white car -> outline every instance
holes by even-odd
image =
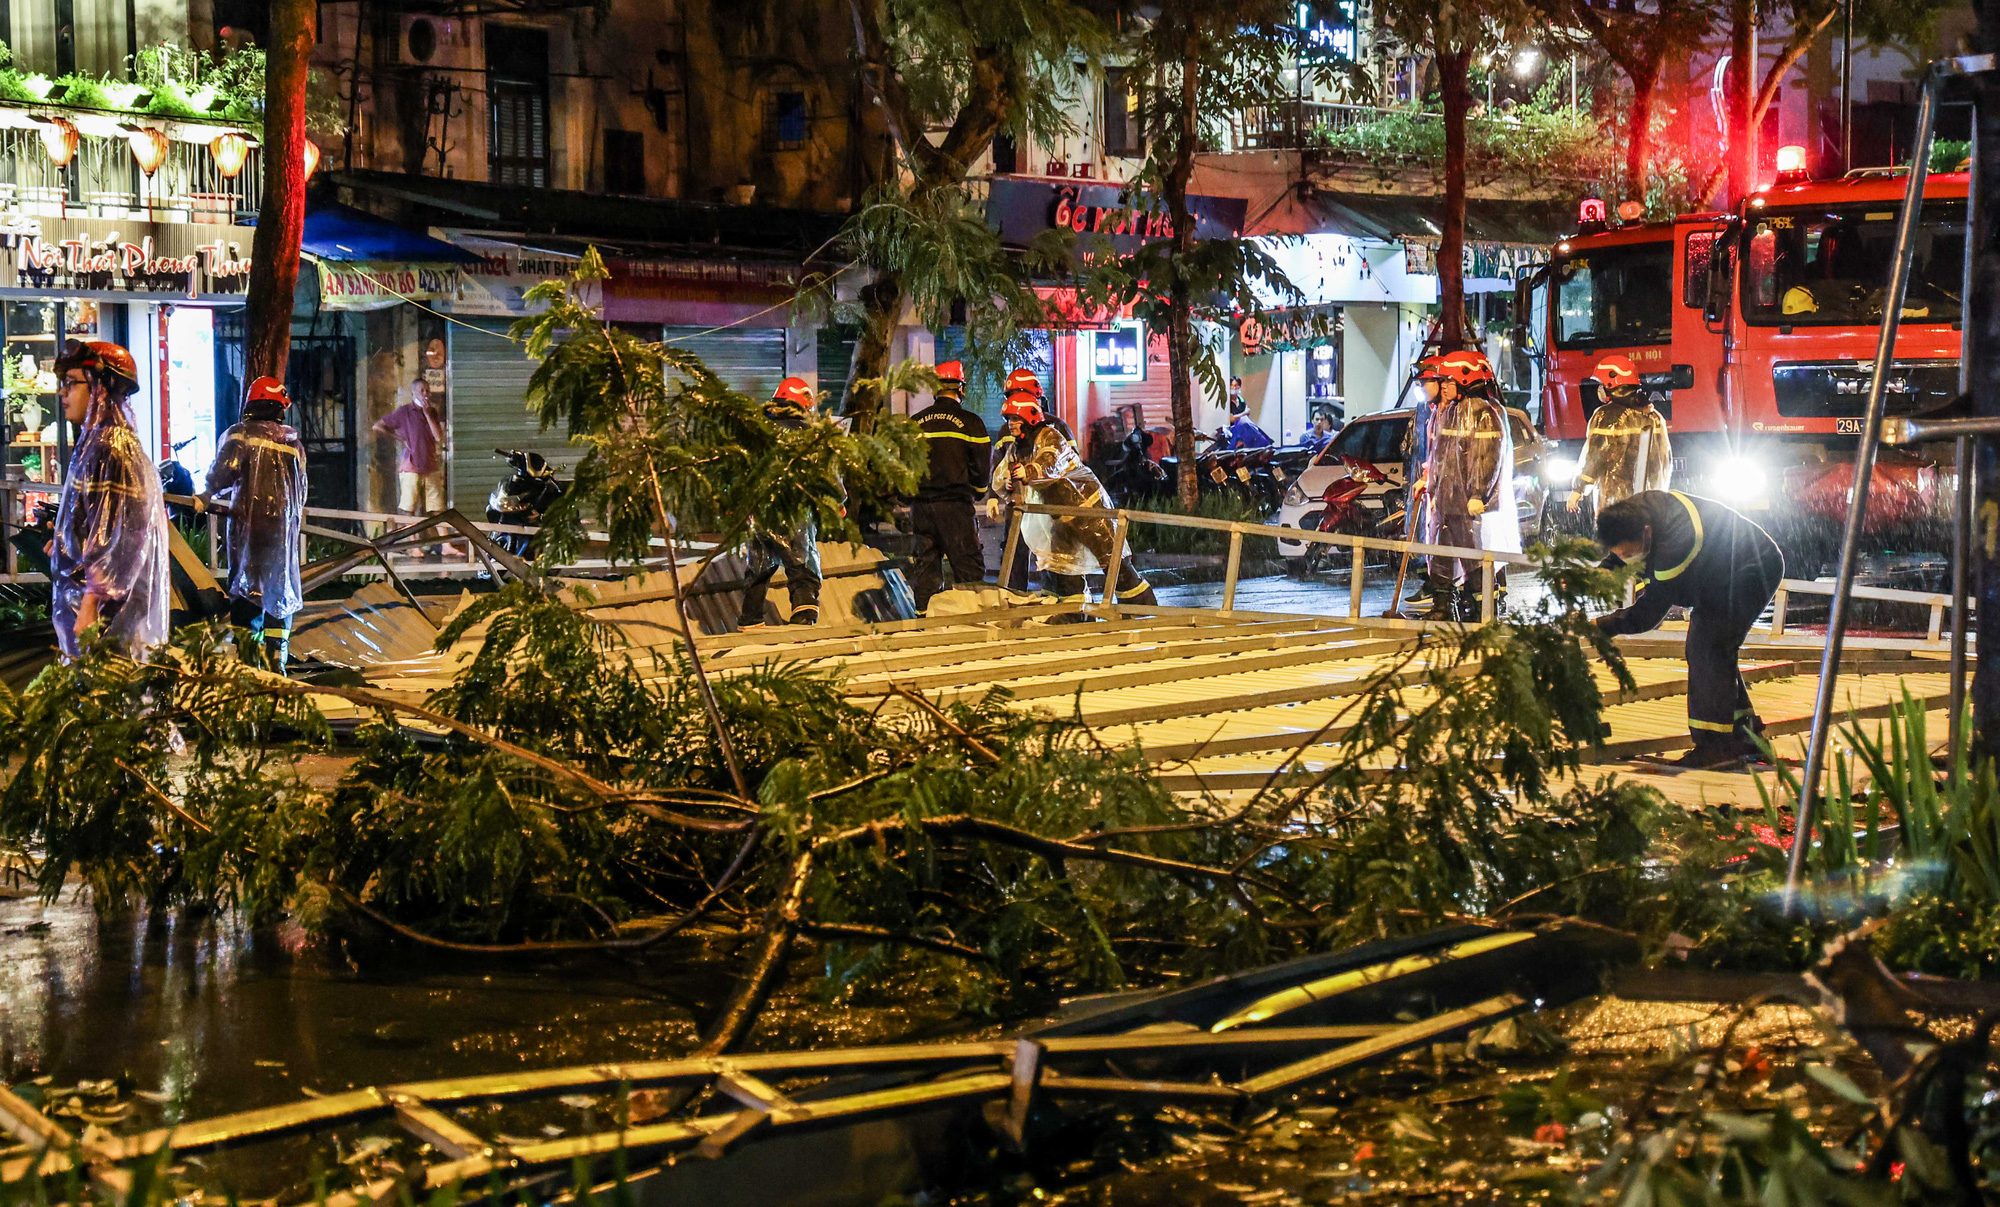
[[[1329,486],[1349,474],[1341,459],[1349,456],[1371,464],[1385,480],[1368,484],[1362,502],[1378,519],[1401,508],[1408,484],[1405,480],[1404,441],[1414,414],[1413,408],[1401,408],[1364,415],[1351,420],[1287,487],[1276,522],[1283,527],[1317,530],[1322,514],[1322,499]],[[1525,411],[1508,407],[1516,465],[1515,491],[1524,547],[1542,537],[1544,507],[1548,492],[1541,466],[1554,447],[1537,432]],[[1277,544],[1292,573],[1304,573],[1309,544],[1280,537]]]

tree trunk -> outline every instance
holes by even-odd
[[[852,417],[855,431],[868,431],[887,400],[879,390],[858,386],[858,381],[882,378],[888,371],[892,337],[904,303],[900,273],[882,272],[859,292],[864,305],[862,329],[854,347],[843,391],[843,414]]]
[[[270,9],[270,45],[267,53],[263,153],[265,189],[254,238],[246,307],[246,374],[251,378],[267,375],[283,380],[288,359],[292,310],[299,265],[305,203],[305,106],[309,59],[315,40],[316,5],[310,0],[273,0]]]
[[[1625,198],[1644,202],[1648,193],[1651,155],[1650,126],[1659,76],[1662,64],[1658,58],[1640,70],[1627,73],[1633,88],[1633,97],[1629,114],[1625,191]]]
[[[1170,391],[1180,504],[1189,515],[1198,510],[1199,482],[1197,474],[1194,408],[1191,374],[1193,363],[1192,295],[1180,268],[1194,247],[1194,225],[1187,199],[1198,143],[1198,91],[1200,60],[1197,33],[1191,24],[1184,41],[1173,162],[1162,183],[1172,227],[1175,269],[1169,290],[1169,319]]]
[[[1732,47],[1728,81],[1730,92],[1730,133],[1727,208],[1733,209],[1756,188],[1757,159],[1758,29],[1758,12],[1756,0],[1733,0],[1732,21]]]
[[[1439,75],[1445,137],[1445,187],[1438,256],[1440,299],[1440,346],[1443,351],[1457,350],[1464,346],[1465,309],[1463,271],[1467,181],[1467,116],[1471,101],[1468,78],[1472,50],[1439,46],[1435,59]]]

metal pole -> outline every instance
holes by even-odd
[[[1967,694],[1968,615],[1974,470],[1971,437],[1961,435],[1955,442],[1956,493],[1952,534],[1952,626],[1949,685],[1949,754],[1954,766],[1963,753],[1962,733]],[[1962,398],[1971,393],[1971,363],[1967,353],[1971,317],[1969,313],[1975,259],[1974,248],[1982,214],[1980,190],[1975,186],[1968,190],[1965,249],[1961,294],[1961,347],[1958,392]],[[1979,150],[1978,121],[1971,122],[1970,179],[1977,181]]]
[[[1842,59],[1841,106],[1842,167],[1843,174],[1853,168],[1851,126],[1852,113],[1851,96],[1853,22],[1853,0],[1844,0],[1844,23]]]
[[[1914,155],[1903,206],[1898,218],[1889,280],[1854,468],[1854,476],[1822,660],[1785,888],[1785,911],[1794,907],[1806,855],[1811,843],[1822,765],[1832,717],[1838,670],[1869,487],[1881,433],[1886,384],[1910,273],[1913,244],[1923,200],[1941,74],[1935,65],[1926,75],[1920,99]]]

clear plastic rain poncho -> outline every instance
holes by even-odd
[[[1435,403],[1426,473],[1429,491],[1424,540],[1438,544],[1444,516],[1473,514],[1469,502],[1477,498],[1485,505],[1479,518],[1480,548],[1492,552],[1521,553],[1518,515],[1513,487],[1514,452],[1510,426],[1502,407],[1487,398],[1462,395],[1454,401]]]
[[[304,451],[296,431],[275,416],[252,410],[249,417],[228,430],[208,476],[205,494],[213,511],[227,515],[227,545],[230,573],[227,591],[232,598],[256,601],[267,617],[289,617],[298,611],[302,601],[298,541],[307,491]]]
[[[54,628],[65,659],[78,657],[77,615],[86,593],[97,596],[104,637],[134,659],[142,659],[167,639],[170,591],[167,521],[157,471],[141,445],[126,407],[107,398],[95,407],[71,456],[55,526],[51,563]]]
[[[1666,423],[1661,414],[1641,397],[1630,401],[1608,400],[1593,412],[1588,425],[1585,450],[1578,483],[1597,486],[1600,509],[1642,491],[1670,489],[1671,445]]]
[[[1055,506],[1110,507],[1114,505],[1073,444],[1049,423],[1024,428],[1020,437],[1011,444],[1001,468],[1019,463],[1025,470],[1025,479],[1017,486],[996,474],[994,487],[1014,492],[1014,501]],[[1115,529],[1110,519],[1049,516],[1031,513],[1022,517],[1022,540],[1033,550],[1038,566],[1045,572],[1075,577],[1102,570],[1111,561]]]

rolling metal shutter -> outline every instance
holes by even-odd
[[[731,388],[757,399],[768,399],[785,376],[786,329],[775,327],[740,327],[708,332],[701,328],[669,326],[664,328],[664,339],[671,347],[694,353]]]
[[[452,503],[472,520],[483,520],[486,500],[493,487],[512,471],[495,453],[496,448],[540,450],[566,479],[581,458],[581,451],[569,445],[561,427],[544,432],[525,406],[528,382],[537,364],[525,356],[519,346],[504,338],[510,319],[471,317],[459,321],[495,334],[481,334],[454,323],[449,325],[452,450],[450,492]]]

